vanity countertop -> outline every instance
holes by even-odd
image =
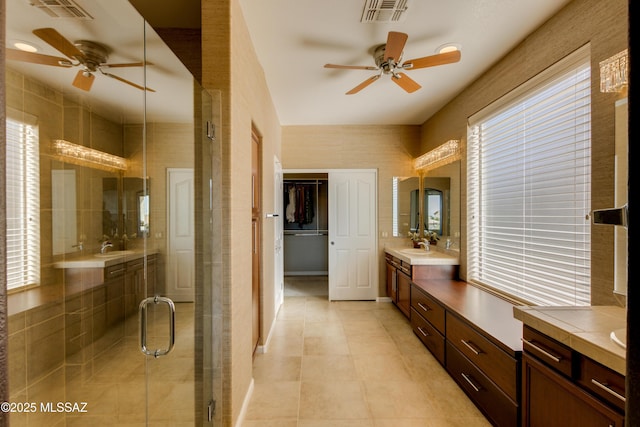
[[[104,268],[123,263],[139,259],[145,255],[144,251],[134,250],[125,250],[123,251],[114,251],[103,254],[90,254],[64,260],[55,263],[53,267],[62,269],[83,268]],[[147,256],[154,253],[147,251]]]
[[[578,352],[608,367],[621,374],[626,376],[626,352],[623,347],[613,342],[610,336],[612,331],[621,329],[626,327],[626,310],[620,307],[612,306],[562,307],[549,307],[515,306],[514,311],[514,317],[534,329],[564,344]]]
[[[433,248],[429,252],[423,249],[404,247],[398,247],[396,248],[390,247],[385,248],[385,252],[401,260],[409,263],[412,265],[459,265],[459,257],[453,256]]]

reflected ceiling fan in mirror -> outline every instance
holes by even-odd
[[[53,28],[42,28],[32,31],[35,35],[66,56],[65,58],[14,49],[7,49],[7,59],[37,64],[68,68],[75,67],[81,67],[73,80],[72,85],[85,91],[89,91],[94,81],[96,72],[141,90],[155,92],[155,90],[137,84],[106,71],[110,68],[137,67],[145,66],[144,62],[109,64],[107,61],[110,50],[107,46],[93,41],[81,40],[72,43]]]
[[[325,64],[324,68],[349,69],[379,71],[379,73],[367,79],[346,93],[349,95],[357,93],[379,79],[383,74],[387,75],[391,75],[391,80],[407,92],[411,94],[422,87],[414,80],[407,76],[406,71],[453,63],[458,62],[461,57],[460,51],[456,50],[424,57],[403,61],[402,58],[403,51],[409,35],[404,33],[391,31],[389,32],[386,44],[379,45],[374,50],[373,56],[376,66],[353,66],[347,65]]]

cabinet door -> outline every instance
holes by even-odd
[[[410,316],[410,298],[411,278],[407,275],[400,271],[397,271],[397,305],[400,310],[408,317]]]
[[[568,380],[532,358],[524,354],[523,359],[523,427],[624,427],[624,419],[622,415],[602,403]]]
[[[397,283],[396,268],[387,262],[386,267],[386,288],[388,297],[395,303],[397,303]]]

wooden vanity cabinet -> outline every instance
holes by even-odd
[[[541,333],[525,325],[523,329],[523,360],[522,423],[523,427],[597,427],[624,427],[624,376],[598,363]]]
[[[513,305],[481,289],[461,281],[446,279],[414,280],[411,292],[411,322],[414,332],[493,425],[515,427],[520,425],[520,366],[522,323],[513,318]]]
[[[523,357],[523,427],[624,427],[624,417],[567,378],[525,353]]]
[[[397,303],[397,267],[393,261],[393,257],[387,254],[386,257],[386,287],[387,295],[393,303]]]
[[[496,385],[495,381],[481,370],[470,360],[462,354],[452,342],[447,340],[446,357],[446,369],[452,377],[491,422],[494,426],[519,426],[519,406],[501,388]]]
[[[412,272],[411,265],[389,254],[386,254],[386,281],[387,295],[391,298],[392,302],[396,305],[407,318],[410,316],[410,296],[411,276]]]
[[[410,302],[411,308],[411,324],[414,332],[423,343],[443,366],[445,363],[445,340],[444,336],[445,330],[445,309],[433,298],[416,286],[412,286]]]
[[[624,412],[626,395],[625,384],[625,376],[618,373],[581,354],[577,356],[579,365],[577,371],[576,382],[589,391],[621,411]]]
[[[477,330],[474,325],[455,314],[451,312],[446,312],[446,369],[454,379],[491,421],[495,426],[519,426],[519,380],[520,360],[493,343],[490,336]]]
[[[446,337],[451,344],[474,365],[488,377],[511,399],[513,403],[517,402],[519,385],[516,380],[518,376],[519,365],[518,360],[507,353],[494,344],[486,337],[465,321],[454,315],[447,313],[446,324]]]
[[[411,281],[411,277],[405,273],[405,270],[397,270],[397,298],[396,305],[406,317],[410,318],[410,297]]]
[[[143,257],[123,264],[124,272],[125,304],[125,311],[127,315],[137,314],[140,303],[144,298],[155,295],[156,275],[156,255],[152,254],[147,257],[147,277],[146,290],[144,281],[145,269],[145,265]]]

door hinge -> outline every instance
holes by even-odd
[[[211,121],[207,121],[206,124],[206,130],[207,138],[208,138],[213,141],[214,140],[216,139],[215,130],[215,123],[214,125]]]

